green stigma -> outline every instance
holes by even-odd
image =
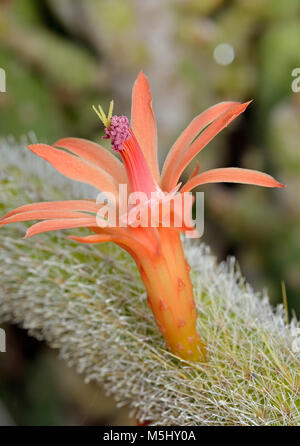
[[[104,112],[103,109],[99,104],[97,109],[94,105],[92,107],[95,112],[105,127],[108,128],[110,127],[110,124],[112,116],[114,104],[114,103],[113,99],[110,103],[109,110],[107,116]]]

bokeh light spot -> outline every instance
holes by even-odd
[[[216,62],[221,65],[228,65],[233,62],[233,61],[235,57],[235,53],[233,48],[230,44],[226,43],[222,43],[218,45],[217,45],[215,49],[214,50],[213,56]]]

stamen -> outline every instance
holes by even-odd
[[[103,139],[111,139],[111,143],[112,149],[118,152],[122,151],[124,149],[124,145],[123,145],[126,140],[130,138],[130,127],[128,119],[126,116],[115,116],[117,115],[111,117],[110,122],[110,127],[105,127],[105,131],[106,135]]]
[[[126,116],[112,116],[114,102],[112,100],[110,103],[109,110],[107,116],[104,112],[102,107],[98,104],[98,109],[93,105],[93,109],[105,127],[105,131],[106,135],[103,139],[111,139],[112,150],[119,152],[124,149],[123,145],[126,140],[130,138],[130,127],[128,119]]]

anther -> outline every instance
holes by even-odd
[[[114,151],[119,152],[125,149],[123,145],[126,140],[130,138],[130,128],[128,118],[125,116],[116,116],[116,115],[111,118],[110,123],[110,127],[105,127],[105,131],[106,135],[103,139],[111,139],[111,146]]]

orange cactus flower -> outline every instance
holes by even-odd
[[[132,102],[131,125],[125,116],[112,116],[112,105],[107,117],[100,106],[97,112],[105,128],[106,138],[110,139],[114,151],[120,154],[122,162],[115,156],[96,143],[77,138],[65,138],[58,141],[52,146],[44,144],[36,144],[27,146],[32,152],[46,160],[62,174],[72,179],[89,184],[112,197],[116,204],[116,211],[120,218],[129,217],[130,223],[126,225],[113,225],[105,215],[106,211],[112,209],[111,205],[88,199],[28,204],[11,211],[0,219],[0,225],[16,222],[35,220],[42,220],[29,228],[25,237],[29,237],[44,232],[70,228],[87,227],[93,234],[83,237],[72,236],[69,238],[82,243],[91,243],[114,242],[127,251],[135,260],[148,295],[148,302],[162,335],[171,351],[184,359],[196,361],[206,360],[205,346],[196,330],[197,314],[193,297],[193,288],[179,233],[192,229],[184,224],[178,227],[172,224],[175,217],[174,209],[170,227],[165,227],[161,224],[144,227],[138,224],[138,214],[144,209],[148,209],[152,193],[158,194],[157,202],[179,197],[197,186],[214,182],[234,182],[258,185],[268,187],[283,187],[280,183],[267,174],[251,170],[236,168],[221,168],[198,173],[198,168],[181,188],[180,177],[187,165],[218,133],[245,110],[249,103],[225,102],[215,105],[196,117],[180,135],[169,152],[160,175],[157,157],[157,135],[155,118],[153,113],[150,86],[145,76],[141,71],[133,87]],[[119,184],[128,186],[131,193],[142,192],[147,197],[144,206],[132,205],[128,212],[122,211],[123,204],[119,198]],[[105,224],[99,224],[99,213]]]

